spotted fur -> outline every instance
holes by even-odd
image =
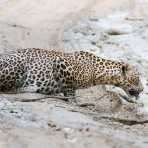
[[[106,84],[113,85],[120,87],[129,95],[137,96],[143,89],[139,77],[137,70],[133,67],[129,65],[124,63],[105,59],[98,57],[91,53],[87,52],[79,51],[81,52],[67,53],[58,52],[51,50],[51,51],[40,49],[22,49],[13,54],[9,55],[1,56],[0,59],[0,91],[4,92],[11,91],[20,90],[36,92],[46,94],[53,94],[62,93],[66,96],[73,95],[75,94],[75,90],[79,88],[84,88],[96,85],[102,85]]]

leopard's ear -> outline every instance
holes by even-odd
[[[125,63],[122,63],[122,74],[125,78],[126,76],[129,65]]]

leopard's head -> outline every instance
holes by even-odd
[[[120,87],[126,92],[129,97],[134,97],[132,96],[136,97],[136,100],[139,96],[139,95],[143,90],[143,86],[140,79],[140,75],[138,71],[135,67],[128,64],[122,63],[121,66],[121,74],[120,79],[118,83],[119,87]]]

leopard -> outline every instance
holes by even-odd
[[[122,61],[118,61],[106,59],[95,55],[95,54],[83,50],[67,53],[69,52],[61,52],[51,49],[25,48],[27,49],[19,49],[15,52],[11,54],[5,54],[0,56],[0,92],[28,92],[32,92],[44,94],[49,95],[55,95],[61,93],[66,97],[72,96],[74,97],[76,93],[76,90],[98,85],[112,85],[123,89],[129,98],[133,97],[138,98],[140,93],[144,90],[140,79],[140,75],[137,69],[133,66],[129,64]],[[131,99],[127,99],[128,102]]]

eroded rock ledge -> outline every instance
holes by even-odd
[[[122,147],[123,145],[126,147],[135,147],[133,148],[142,147],[148,147],[148,115],[143,112],[143,108],[135,104],[129,103],[123,103],[119,97],[116,93],[108,92],[101,87],[94,87],[88,89],[78,90],[77,95],[76,102],[68,102],[64,100],[60,100],[59,98],[49,98],[45,96],[38,94],[12,94],[14,95],[2,94],[0,97],[1,98],[0,105],[0,145],[4,148],[9,148],[13,147],[17,148],[25,147],[29,148],[38,147],[53,147],[51,146],[60,147],[72,147],[70,146],[77,147],[87,148],[93,147],[97,148],[99,144],[105,147]],[[22,99],[28,99],[27,98],[36,99],[38,100],[31,102],[21,102],[21,98]],[[45,98],[40,100],[37,99],[42,97]],[[20,100],[14,101],[15,98],[20,99]]]

